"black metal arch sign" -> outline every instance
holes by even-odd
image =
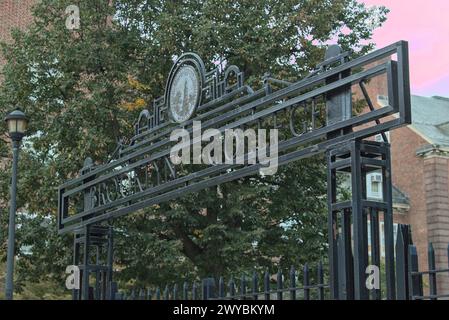
[[[115,218],[143,208],[226,182],[257,173],[263,168],[265,164],[248,161],[255,156],[249,148],[244,155],[244,162],[191,166],[172,163],[169,152],[176,143],[170,137],[174,129],[182,129],[194,137],[186,143],[188,148],[194,148],[196,134],[200,135],[211,128],[220,133],[230,130],[254,128],[278,130],[277,153],[277,166],[326,151],[333,146],[350,140],[366,138],[410,123],[410,98],[407,42],[401,41],[353,60],[348,60],[348,54],[329,49],[325,61],[305,78],[293,83],[265,75],[263,87],[256,90],[244,84],[244,76],[237,66],[228,66],[223,72],[218,68],[208,71],[200,57],[192,53],[186,53],[179,57],[170,71],[164,96],[156,99],[148,110],[142,111],[135,125],[135,134],[127,144],[120,144],[111,161],[95,167],[88,159],[78,178],[68,181],[59,187],[58,220],[59,233],[64,233]],[[376,108],[366,88],[366,84],[372,79],[381,76],[386,77],[389,104]],[[363,111],[357,110],[350,91],[355,85],[359,88],[365,105],[370,106]]]

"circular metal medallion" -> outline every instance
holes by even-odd
[[[172,119],[176,122],[181,123],[189,119],[194,112],[199,102],[200,80],[199,76],[195,68],[190,65],[184,65],[179,68],[174,77],[169,90],[169,109]]]

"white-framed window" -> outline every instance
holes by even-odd
[[[382,134],[376,134],[375,137],[375,141],[378,142],[384,142],[384,140],[382,136]],[[389,131],[385,132],[385,133],[387,140],[387,141],[389,144],[391,140],[390,139],[390,132]]]
[[[385,226],[383,221],[381,221],[380,224],[380,234],[381,252],[381,257],[384,258],[385,256]],[[397,235],[398,225],[397,223],[393,223],[393,243],[396,244]]]
[[[383,196],[382,180],[382,176],[380,172],[373,172],[375,173],[371,173],[367,174],[366,184],[367,196],[368,199],[382,200]]]
[[[385,235],[384,222],[380,220],[379,225],[379,236],[380,252],[380,256],[385,259]],[[370,221],[367,222],[368,234],[368,250],[370,258],[371,256],[371,238],[372,236],[370,226]],[[393,242],[396,243],[397,237],[398,225],[397,223],[393,223]]]
[[[389,105],[389,101],[388,96],[382,95],[378,95],[377,98],[377,103],[378,103],[380,107],[385,107]]]

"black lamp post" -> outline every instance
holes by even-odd
[[[8,235],[7,258],[7,269],[5,289],[5,297],[8,301],[13,299],[13,278],[14,260],[15,228],[16,202],[17,176],[17,168],[19,151],[21,142],[27,128],[28,120],[24,113],[18,109],[5,116],[5,120],[7,124],[9,135],[12,141],[13,149],[13,164],[12,169],[11,192],[10,207],[9,218]]]

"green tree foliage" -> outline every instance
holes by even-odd
[[[215,0],[139,1],[41,0],[34,10],[35,22],[26,30],[13,32],[13,42],[2,46],[2,53],[7,62],[2,72],[4,80],[0,89],[0,105],[1,115],[19,105],[30,117],[30,129],[20,161],[19,206],[24,214],[20,215],[17,277],[21,282],[58,281],[62,287],[65,266],[71,262],[71,236],[60,237],[56,233],[57,186],[76,175],[88,155],[98,164],[106,162],[121,137],[131,136],[133,122],[142,108],[163,93],[166,79],[174,57],[186,51],[198,52],[209,68],[218,61],[238,65],[245,74],[248,84],[257,88],[265,71],[285,80],[297,80],[309,72],[322,58],[326,42],[336,39],[347,50],[360,55],[373,47],[369,42],[373,30],[385,20],[386,8],[369,9],[354,0],[290,0],[242,1]],[[286,268],[326,256],[326,221],[324,163],[320,157],[295,163],[282,168],[276,176],[267,178],[251,177],[192,194],[178,200],[145,209],[113,222],[116,232],[115,265],[118,279],[129,284],[158,285],[178,279],[235,273],[256,268]],[[65,8],[71,4],[79,5],[81,24],[80,30],[67,30]],[[0,172],[0,191],[2,199],[8,199],[9,166]],[[0,153],[9,158],[7,139],[0,140]],[[5,233],[3,228],[1,258],[4,259]],[[2,214],[2,226],[5,225],[6,207]],[[31,246],[31,251],[23,252],[23,246]],[[7,129],[2,126],[2,138]]]

